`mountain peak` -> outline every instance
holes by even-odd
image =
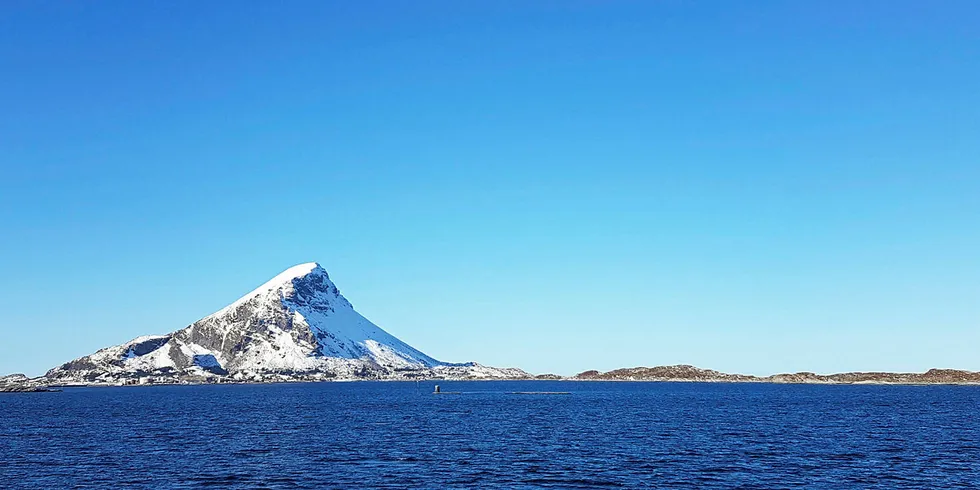
[[[414,379],[418,377],[521,377],[527,374],[519,370],[501,370],[466,364],[450,364],[438,361],[391,335],[356,312],[319,264],[310,262],[288,268],[227,307],[184,328],[163,336],[141,337],[124,344],[107,348],[52,369],[47,375],[52,379],[83,380],[90,382],[112,382],[124,379],[162,379],[172,382],[209,376],[231,377],[237,380],[263,380],[265,375],[305,380],[383,378],[392,379]]]
[[[287,282],[297,278],[303,277],[312,273],[327,272],[316,262],[308,262],[291,267],[282,272],[266,283],[281,282]]]
[[[320,276],[329,280],[329,277],[325,269],[316,262],[308,262],[291,267],[285,270],[255,289],[244,295],[237,300],[216,313],[216,315],[225,313],[235,308],[251,299],[269,292],[286,289],[291,289],[296,280],[305,278],[311,276]]]

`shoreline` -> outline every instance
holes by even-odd
[[[607,383],[689,383],[704,384],[801,385],[828,386],[980,386],[980,382],[972,381],[944,382],[900,382],[878,381],[838,382],[801,381],[795,382],[760,380],[701,380],[679,379],[585,379],[563,378],[561,379],[439,379],[417,380],[428,382],[560,382]],[[54,392],[74,388],[134,388],[180,386],[256,385],[298,384],[345,383],[411,383],[416,381],[395,379],[390,380],[380,379],[349,379],[347,380],[327,380],[313,381],[309,380],[252,382],[233,381],[227,382],[180,382],[176,383],[124,384],[99,383],[85,384],[69,383],[71,384],[55,383],[45,386],[49,389],[13,391],[0,391],[0,393],[21,393]]]
[[[520,381],[597,382],[689,383],[737,383],[795,385],[821,385],[980,386],[980,372],[952,369],[930,369],[921,373],[868,371],[821,374],[810,372],[783,373],[764,376],[729,373],[687,365],[624,368],[603,372],[591,370],[568,376],[547,373],[534,375],[517,368],[494,369],[490,371],[439,372],[435,370],[422,370],[410,372],[391,370],[371,373],[366,376],[347,373],[341,376],[329,371],[282,372],[270,371],[239,371],[234,373],[168,372],[119,372],[94,376],[89,373],[79,377],[48,374],[31,379],[22,374],[0,377],[0,391],[26,391],[43,389],[85,387],[182,386],[233,384],[245,385],[338,382],[395,382],[412,383]]]

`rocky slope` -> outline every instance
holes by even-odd
[[[570,378],[577,380],[642,381],[732,382],[804,383],[841,384],[980,384],[980,372],[945,369],[932,369],[924,373],[855,372],[824,375],[807,372],[774,375],[762,377],[747,375],[722,373],[718,371],[703,369],[688,365],[626,368],[605,372],[587,371]]]
[[[493,368],[472,363],[458,364],[441,362],[399,340],[357,313],[331,280],[325,270],[315,262],[290,268],[228,306],[180,330],[166,335],[141,337],[69,362],[50,370],[45,377],[59,384],[136,382],[147,383],[198,381],[272,381],[346,379],[407,379],[430,378],[475,379],[523,379],[531,376],[522,370]]]

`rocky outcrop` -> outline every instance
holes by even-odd
[[[730,374],[712,370],[702,369],[688,365],[626,368],[605,372],[592,370],[583,372],[571,378],[577,380],[642,381],[732,382],[855,384],[865,383],[870,384],[980,384],[980,372],[945,369],[932,369],[923,373],[854,372],[823,375],[807,372],[774,375],[762,377],[738,374]]]
[[[29,381],[29,377],[23,374],[18,373],[4,376],[0,376],[0,385],[16,383],[24,383]]]
[[[56,391],[44,386],[17,384],[8,384],[6,385],[0,385],[0,393],[29,393],[52,392]]]
[[[712,370],[707,370],[688,365],[624,368],[602,373],[593,370],[584,372],[575,377],[576,379],[607,380],[647,380],[670,381],[747,381],[751,380],[751,376],[727,374]]]
[[[0,393],[18,393],[45,392],[54,391],[47,387],[43,379],[31,379],[22,374],[13,374],[0,377]]]

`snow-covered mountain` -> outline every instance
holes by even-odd
[[[316,263],[306,263],[290,268],[221,310],[171,334],[138,338],[124,344],[107,348],[52,369],[45,377],[64,382],[112,382],[135,379],[177,381],[193,378],[228,378],[242,380],[316,379],[503,378],[523,378],[529,375],[518,369],[497,369],[472,363],[454,364],[441,362],[408,345],[361,316],[341,294],[324,269]]]

